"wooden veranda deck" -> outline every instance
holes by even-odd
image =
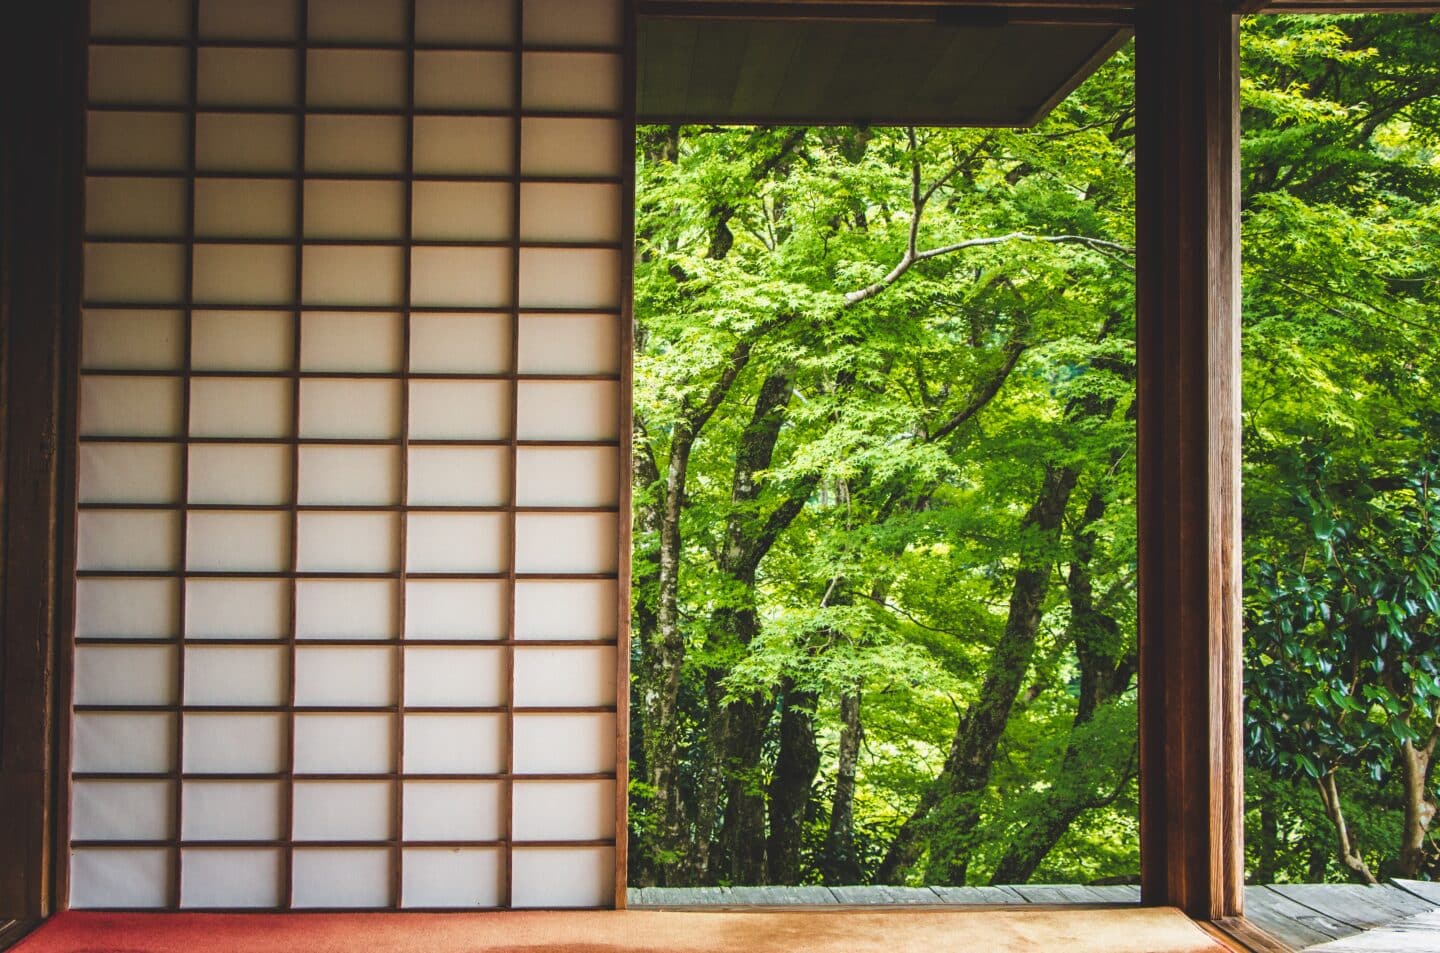
[[[1432,953],[1440,952],[1440,883],[1394,880],[1376,887],[1351,884],[1280,884],[1245,888],[1245,906],[1247,919],[1292,949],[1331,953]],[[759,905],[792,906],[989,905],[1060,904],[1125,904],[1139,902],[1138,886],[1018,885],[969,887],[795,886],[671,888],[655,887],[629,888],[628,903],[636,908],[719,909]]]

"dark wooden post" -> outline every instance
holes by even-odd
[[[1137,267],[1139,434],[1141,837],[1143,897],[1147,903],[1178,905],[1195,918],[1212,919],[1241,915],[1243,881],[1239,482],[1238,20],[1225,0],[1148,0],[1137,10]]]
[[[65,663],[62,651],[71,532],[68,476],[72,472],[69,416],[73,405],[72,368],[79,291],[78,232],[83,134],[79,107],[84,63],[78,61],[83,8],[71,0],[7,4],[0,16],[0,60],[4,76],[0,155],[0,482],[0,743],[0,921],[37,919],[52,913],[60,903],[55,872],[62,745],[59,715]]]

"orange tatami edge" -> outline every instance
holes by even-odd
[[[479,913],[309,913],[261,914],[64,912],[12,948],[20,953],[393,953],[741,953],[996,953],[1003,951],[1062,951],[1066,953],[1223,953],[1227,948],[1174,908],[984,911],[837,910],[817,912],[512,911]]]

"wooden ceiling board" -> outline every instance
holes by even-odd
[[[751,33],[743,23],[718,22],[704,24],[704,41],[697,44],[694,50],[688,85],[690,92],[689,107],[701,113],[722,112],[731,108]]]
[[[783,91],[784,76],[797,52],[802,38],[799,32],[785,28],[783,24],[769,23],[754,23],[747,30],[748,38],[740,71],[732,98],[728,115],[742,114],[748,111],[767,114],[773,111]]]
[[[1053,25],[1024,22],[962,23],[867,21],[852,19],[793,20],[733,17],[642,16],[639,23],[639,85],[637,103],[638,121],[752,124],[851,124],[985,126],[1025,126],[1035,122],[1128,38],[1128,28],[1111,25]]]

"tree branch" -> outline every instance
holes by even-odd
[[[874,284],[845,294],[845,305],[852,306],[877,295],[896,282],[918,262],[974,248],[1019,241],[1058,244],[1067,243],[1084,245],[1098,251],[1118,252],[1127,255],[1134,255],[1134,247],[1111,241],[1085,236],[1068,234],[1051,236],[1039,236],[1021,232],[1013,232],[1005,235],[970,239],[948,245],[917,252],[908,251],[887,275]]]

